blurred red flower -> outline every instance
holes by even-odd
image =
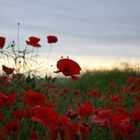
[[[12,74],[13,74],[14,70],[14,68],[10,68],[4,65],[2,65],[2,69],[7,75]]]
[[[19,128],[20,124],[18,121],[10,121],[9,123],[8,121],[4,128],[4,131],[6,135],[13,135],[18,133],[19,132]]]
[[[62,116],[64,115],[60,116],[59,117],[58,127],[52,128],[54,129],[49,129],[49,134],[46,140],[51,140],[49,139],[54,140],[58,139],[65,140],[69,140],[71,139],[67,138],[67,135],[69,127],[72,125],[71,122],[70,118],[66,116]]]
[[[20,124],[18,121],[10,121],[9,123],[8,121],[4,127],[1,132],[1,136],[0,137],[4,138],[9,135],[13,135],[12,136],[17,134],[19,132]]]
[[[58,41],[57,37],[53,35],[48,35],[50,36],[47,36],[48,43],[56,43]]]
[[[78,113],[77,115],[77,113],[73,111],[71,107],[70,107],[66,110],[66,114],[71,120],[77,118]]]
[[[90,115],[93,113],[94,106],[93,105],[89,100],[88,102],[84,102],[84,103],[78,105],[77,108],[77,113],[82,117]]]
[[[87,138],[88,140],[87,135],[92,132],[92,126],[87,122],[80,122],[82,123],[78,123],[70,124],[72,125],[68,127],[67,132],[67,136],[68,140],[79,140],[79,139],[83,140],[87,140]]]
[[[108,88],[112,89],[112,88],[116,89],[117,87],[116,83],[113,82],[109,84],[108,87]]]
[[[129,124],[126,128],[124,132],[125,137],[130,138],[134,138],[134,140],[137,135],[138,133],[138,128],[134,125]]]
[[[17,94],[11,94],[7,95],[7,96],[2,93],[0,93],[0,106],[7,105],[8,106],[12,106],[14,102],[17,97]]]
[[[37,122],[46,126],[50,129],[56,129],[58,126],[59,116],[57,112],[58,111],[56,111],[53,109],[49,107],[41,107],[39,108],[38,108],[34,111],[32,119],[35,121],[37,121]]]
[[[8,76],[0,76],[0,83],[3,85],[7,85],[5,86],[10,85],[10,80]]]
[[[25,44],[30,45],[34,47],[41,47],[41,46],[38,42],[41,40],[39,38],[32,36],[28,38],[30,39],[25,42],[27,43]]]
[[[18,82],[22,82],[24,79],[24,75],[21,73],[15,73],[17,74],[13,74],[12,77],[13,80]]]
[[[0,107],[4,105],[5,105],[5,103],[8,98],[5,94],[1,93],[0,94]]]
[[[4,47],[5,43],[5,37],[0,36],[0,49],[2,49]]]
[[[31,134],[30,138],[26,139],[29,140],[39,140],[39,133],[36,131],[32,131]]]
[[[61,72],[66,76],[71,76],[73,80],[77,80],[77,77],[74,75],[79,74],[80,74],[81,67],[80,67],[78,63],[70,59],[67,58],[61,59],[57,62],[57,66],[58,70],[54,72],[57,73]]]
[[[133,121],[140,122],[140,104],[135,108],[134,108],[130,114],[131,114],[131,117]]]
[[[8,99],[7,97],[6,104],[8,106],[12,106],[14,103],[17,97],[17,95],[18,94],[15,93],[7,95]]]
[[[11,117],[17,119],[21,119],[25,117],[26,115],[24,110],[18,109],[20,110],[16,110],[12,111],[12,113],[10,115]]]
[[[100,126],[98,127],[104,128],[108,128],[109,126],[110,120],[109,120],[112,110],[109,108],[104,108],[100,107],[98,108],[94,111],[94,115],[91,117],[91,121],[94,122]]]
[[[82,135],[86,135],[92,132],[92,126],[87,122],[83,122],[79,124],[79,129],[82,134]]]
[[[25,95],[23,97],[24,101],[31,107],[33,107],[37,105],[42,105],[46,103],[45,95],[41,93],[37,92],[29,92],[25,93]]]
[[[4,118],[4,115],[1,111],[0,113],[0,120],[1,122]]]

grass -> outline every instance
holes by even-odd
[[[67,87],[71,89],[80,89],[86,92],[88,89],[93,88],[98,88],[102,91],[104,91],[109,84],[115,82],[118,86],[121,85],[125,84],[128,77],[139,77],[140,75],[140,71],[135,70],[131,68],[128,69],[128,68],[121,70],[117,68],[116,69],[108,70],[100,70],[92,71],[88,71],[84,73],[79,77],[78,81],[74,81],[74,83],[71,79],[67,79],[67,81],[65,83],[65,87]],[[62,82],[62,86],[60,81],[64,81],[64,79],[59,78],[56,80],[56,84],[60,87],[63,87],[64,83]]]

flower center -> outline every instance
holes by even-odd
[[[66,69],[64,69],[64,72],[68,74],[70,74],[70,70]]]

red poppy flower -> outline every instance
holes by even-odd
[[[50,99],[46,99],[45,104],[45,106],[49,107],[53,107],[56,106],[56,102],[55,102]]]
[[[104,108],[100,107],[101,108],[97,108],[94,112],[95,114],[91,117],[91,121],[96,123],[97,124],[102,128],[108,128],[109,126],[110,121],[109,120],[112,110],[108,108]]]
[[[125,130],[124,134],[125,136],[126,137],[131,138],[135,138],[137,136],[138,132],[138,128],[136,126],[129,124]]]
[[[92,96],[95,97],[99,95],[98,92],[99,94],[99,89],[89,89],[87,93],[88,96]]]
[[[0,120],[1,122],[4,118],[4,115],[1,111],[0,113]]]
[[[17,95],[18,94],[15,93],[7,95],[8,98],[7,98],[6,102],[5,102],[7,106],[12,106],[14,103],[17,97]]]
[[[48,43],[56,43],[58,39],[57,38],[56,36],[50,35],[48,36],[47,37]]]
[[[127,80],[128,83],[130,83],[134,82],[135,78],[133,77],[128,77]]]
[[[0,93],[0,106],[7,105],[8,106],[12,106],[14,102],[17,97],[17,94],[11,94],[7,95],[7,96],[2,93]]]
[[[28,38],[30,39],[26,41],[27,45],[30,45],[34,47],[41,47],[41,46],[38,42],[41,40],[39,38],[32,36]]]
[[[8,76],[0,76],[0,83],[3,85],[10,85],[10,80]]]
[[[113,82],[109,84],[108,87],[108,88],[113,89],[113,88],[116,89],[117,87],[116,83]]]
[[[72,108],[68,108],[66,111],[66,114],[69,118],[73,119],[77,118],[77,115],[79,115],[75,112],[73,112]]]
[[[54,72],[57,73],[61,72],[66,76],[71,76],[73,80],[77,80],[77,77],[74,75],[80,74],[81,67],[80,67],[78,63],[70,59],[66,58],[62,59],[61,59],[57,62],[57,66],[58,70]]]
[[[2,65],[2,69],[7,75],[12,74],[13,74],[14,70],[14,68],[10,68],[5,66],[6,65]]]
[[[64,140],[65,139],[69,139],[69,140],[71,139],[67,138],[67,135],[69,127],[72,125],[71,122],[70,118],[66,116],[59,116],[58,128],[57,126],[56,129],[49,129],[49,136],[47,140],[50,138],[53,140],[59,139]],[[59,132],[59,137],[58,135]]]
[[[78,114],[82,117],[87,116],[92,114],[93,112],[94,107],[90,101],[86,102],[85,102],[77,106],[77,110]]]
[[[74,124],[76,123],[73,124],[69,127],[67,131],[68,131],[67,134],[67,139],[70,140],[75,140],[82,139],[80,140],[85,140],[87,139],[83,138],[82,134],[79,129],[79,123]]]
[[[11,121],[7,123],[4,128],[6,135],[13,135],[18,133],[20,124],[18,121]]]
[[[5,103],[5,101],[9,98],[7,96],[2,93],[0,93],[0,107],[6,104]]]
[[[18,109],[20,110],[16,110],[12,111],[11,116],[13,118],[17,119],[21,119],[25,117],[26,115],[24,110]]]
[[[70,140],[76,140],[80,139],[83,140],[87,140],[87,136],[86,138],[87,134],[88,134],[92,132],[92,126],[87,122],[83,122],[79,123],[71,124],[67,130],[67,139]]]
[[[56,111],[49,107],[39,107],[41,108],[37,108],[34,112],[33,114],[34,114],[32,118],[34,121],[38,121],[37,122],[46,126],[50,129],[56,129],[58,126],[59,116],[57,112],[58,111]]]
[[[87,122],[83,122],[79,124],[79,129],[82,134],[82,135],[86,135],[92,132],[92,126]]]
[[[112,113],[110,118],[111,122],[110,123],[113,128],[117,127],[122,128],[124,129],[127,125],[128,127],[128,125],[130,122],[130,116],[127,114],[122,112],[120,113],[116,113],[118,114]]]
[[[46,103],[45,96],[44,94],[37,92],[27,92],[29,93],[25,93],[25,95],[23,97],[24,101],[31,107],[33,107],[37,105],[42,105]]]
[[[114,94],[114,96],[113,94],[110,98],[110,103],[112,104],[116,102],[116,103],[121,102],[121,100],[119,96]]]
[[[39,133],[36,131],[32,131],[31,134],[30,138],[26,139],[29,140],[39,140]]]
[[[23,81],[24,79],[24,75],[21,73],[16,73],[18,74],[13,74],[12,77],[13,80],[19,82]]]
[[[0,36],[0,49],[2,49],[4,47],[5,43],[5,37]]]
[[[135,109],[134,108],[130,114],[131,114],[131,116],[132,120],[138,122],[140,122],[140,105],[138,105]]]

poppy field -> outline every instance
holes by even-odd
[[[37,60],[37,56],[33,58],[32,51],[28,50],[28,47],[38,49],[41,47],[40,40],[38,37],[32,36],[25,41],[27,46],[22,51],[17,42],[17,49],[14,41],[10,42],[8,46],[5,45],[6,37],[0,36],[0,56],[1,61],[3,58],[13,60],[14,67],[3,64],[1,65],[2,71],[0,77],[0,140],[139,140],[140,138],[140,72],[133,69],[128,69],[122,70],[116,69],[109,71],[108,70],[81,73],[82,68],[81,68],[80,64],[69,58],[61,58],[56,63],[56,70],[53,72],[57,74],[61,73],[64,77],[57,77],[53,78],[46,75],[44,78],[35,76],[35,71],[28,70],[25,74],[24,72],[28,64],[33,63],[33,59]],[[55,35],[50,35],[46,37],[48,45],[57,43],[58,39]],[[27,56],[31,53],[31,56]]]

